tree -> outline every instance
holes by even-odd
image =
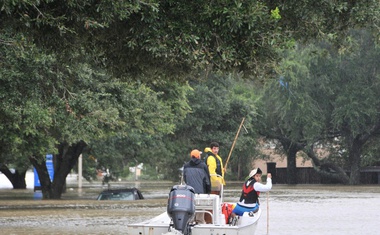
[[[25,189],[26,187],[25,177],[26,175],[26,170],[25,170],[21,172],[16,168],[13,173],[12,170],[8,168],[8,166],[2,163],[0,163],[0,170],[10,181],[13,186],[14,189]]]
[[[0,158],[2,162],[2,171],[6,172],[9,167],[16,167],[15,175],[7,174],[15,188],[24,188],[26,185],[23,177],[23,181],[17,180],[11,180],[20,172],[23,176],[30,165],[26,157],[35,154],[45,155],[46,152],[54,148],[55,140],[45,132],[50,128],[52,120],[49,114],[51,110],[40,101],[49,96],[48,92],[45,85],[50,82],[51,68],[46,68],[46,64],[51,64],[54,58],[41,52],[38,48],[23,41],[22,35],[17,34],[12,36],[6,32],[0,35],[0,51],[1,65],[0,78],[2,85],[0,89],[2,107],[0,107],[0,129],[2,130],[0,136],[1,149]]]
[[[350,1],[344,0],[333,1],[325,0],[314,1],[312,0],[287,1],[283,0],[279,1],[275,0],[271,0],[267,2],[270,9],[277,7],[281,18],[278,23],[285,34],[302,42],[328,40],[338,47],[344,48],[345,44],[341,42],[345,40],[347,35],[351,29],[356,29],[367,28],[372,32],[375,39],[379,40],[379,5],[377,0]]]
[[[9,107],[17,107],[16,111],[4,108],[4,119],[13,122],[13,117],[23,117],[13,125],[5,126],[4,141],[13,145],[11,152],[13,156],[29,156],[33,164],[41,170],[41,179],[47,176],[43,157],[47,152],[58,153],[56,146],[64,144],[66,149],[81,143],[88,143],[95,135],[101,138],[114,131],[126,123],[116,120],[118,116],[117,108],[108,108],[102,89],[97,83],[104,84],[113,75],[122,80],[155,81],[162,79],[179,79],[192,70],[210,68],[220,70],[227,70],[239,67],[253,67],[245,63],[247,58],[259,54],[250,50],[240,50],[256,44],[256,38],[262,46],[267,42],[261,33],[245,34],[243,29],[249,29],[258,18],[265,19],[265,25],[277,21],[268,14],[265,6],[260,4],[245,4],[225,3],[211,8],[205,3],[199,8],[199,3],[178,4],[174,2],[124,2],[114,3],[113,1],[97,3],[89,1],[63,3],[56,1],[40,2],[20,1],[17,5],[10,1],[5,1],[1,9],[1,34],[5,36],[0,41],[6,54],[2,54],[1,58],[11,58],[15,63],[2,63],[5,68],[2,78],[5,82],[3,97],[8,96],[10,92],[14,92],[14,100],[8,100]],[[197,21],[191,22],[181,16],[186,12]],[[197,17],[193,17],[194,8],[201,9]],[[240,10],[242,16],[234,17],[235,10]],[[98,89],[88,93],[85,88],[94,87]],[[33,148],[21,148],[26,147],[33,142]],[[53,187],[59,187],[60,183],[53,183]],[[96,108],[103,112],[92,112]],[[75,161],[78,155],[70,158]],[[257,14],[250,14],[258,9]],[[235,35],[231,34],[231,26]],[[217,19],[210,25],[213,18]],[[32,88],[29,92],[25,87]],[[76,85],[83,84],[83,88]],[[72,162],[66,165],[73,166]]]
[[[328,80],[326,85],[331,89],[324,92],[331,102],[328,111],[327,119],[330,123],[325,130],[328,135],[334,136],[340,140],[340,150],[347,150],[347,163],[350,179],[349,184],[358,184],[360,181],[360,174],[361,160],[363,156],[363,149],[368,141],[378,136],[380,129],[380,117],[378,111],[380,104],[378,100],[379,92],[380,79],[377,62],[380,58],[380,52],[376,46],[373,38],[368,31],[363,30],[352,32],[352,38],[354,42],[352,53],[341,55],[333,51],[329,60],[320,58],[312,68],[312,74],[319,78],[324,77]]]
[[[26,155],[45,172],[43,157],[47,151],[58,153],[58,146],[63,144],[68,152],[77,153],[67,148],[84,148],[82,141],[87,144],[91,140],[119,134],[123,136],[130,127],[142,128],[143,131],[172,131],[173,122],[161,123],[147,122],[151,125],[145,126],[128,116],[136,113],[139,118],[143,112],[138,108],[130,110],[111,102],[117,98],[112,95],[116,85],[153,83],[162,80],[175,80],[184,81],[195,76],[201,71],[210,74],[214,72],[243,71],[246,76],[253,75],[261,78],[268,73],[273,73],[277,59],[276,49],[292,46],[293,35],[285,33],[288,29],[279,24],[281,17],[279,12],[260,1],[224,1],[211,3],[202,1],[162,1],[154,0],[142,2],[121,1],[117,2],[111,0],[98,2],[87,0],[79,2],[39,1],[22,0],[17,2],[5,0],[1,8],[0,22],[1,48],[1,65],[6,69],[2,73],[1,78],[5,85],[1,95],[1,102],[7,105],[1,110],[4,115],[4,138],[1,142],[10,143],[11,153],[23,159]],[[367,5],[348,4],[348,9],[355,9],[358,14],[369,12],[376,20],[375,1]],[[330,32],[335,29],[324,23],[331,15],[316,11],[316,15],[321,17],[322,25]],[[163,115],[161,120],[173,118]],[[355,20],[359,15],[353,14]],[[291,25],[287,21],[283,25]],[[71,159],[76,160],[77,154]],[[11,99],[5,98],[10,94]]]
[[[324,42],[314,46],[301,47],[294,53],[288,55],[283,64],[282,77],[272,84],[271,94],[263,97],[269,100],[275,104],[265,112],[263,128],[267,131],[279,130],[278,135],[286,136],[295,142],[302,142],[306,146],[312,146],[318,143],[332,144],[338,141],[330,151],[330,157],[323,160],[316,158],[312,148],[305,148],[305,150],[314,161],[317,170],[326,175],[330,175],[344,183],[358,184],[360,180],[360,171],[363,149],[368,141],[378,136],[380,118],[378,114],[379,76],[376,63],[379,59],[379,52],[374,43],[373,39],[367,31],[353,31],[352,38],[353,45],[350,52],[340,53],[329,44]],[[349,173],[349,182],[345,174],[348,170]],[[339,160],[330,161],[335,158]]]
[[[98,168],[110,168],[115,173],[122,173],[127,166],[136,166],[136,162],[144,163],[144,166],[159,166],[162,160],[158,159],[156,163],[152,158],[152,155],[157,155],[161,148],[166,149],[163,145],[162,140],[166,134],[173,130],[175,123],[182,121],[189,111],[186,95],[190,88],[187,84],[183,84],[178,82],[166,80],[162,80],[147,85],[152,92],[156,92],[156,96],[150,100],[146,100],[134,101],[140,104],[141,110],[152,111],[147,117],[141,116],[141,121],[149,121],[149,119],[158,118],[160,122],[152,123],[151,127],[159,127],[161,121],[166,124],[173,123],[165,129],[159,130],[151,130],[143,131],[139,128],[130,129],[126,136],[117,136],[104,138],[92,143],[85,155],[92,154],[97,160],[98,164]],[[162,152],[162,156],[168,154]],[[146,125],[142,123],[141,125]]]
[[[248,134],[243,130],[240,134],[229,162],[229,172],[235,172],[230,174],[231,179],[241,179],[247,174],[250,168],[251,159],[255,152],[254,138],[255,132],[250,129],[251,122],[255,117],[255,95],[251,89],[253,85],[252,82],[243,80],[233,76],[224,76],[210,75],[209,79],[202,81],[194,81],[190,83],[193,89],[188,96],[189,104],[191,111],[184,120],[178,123],[175,132],[164,139],[167,146],[165,149],[173,157],[162,159],[160,166],[168,172],[172,171],[174,165],[179,168],[187,161],[190,152],[193,148],[197,148],[202,151],[206,147],[213,141],[218,141],[221,147],[220,155],[226,161],[235,136],[243,117],[246,117],[245,127],[249,130]]]
[[[356,1],[331,1],[325,0],[316,2],[310,0],[294,1],[233,1],[225,0],[216,2],[172,0],[124,1],[115,2],[111,0],[98,2],[91,0],[85,0],[80,2],[44,1],[35,2],[28,0],[17,1],[5,0],[1,9],[1,29],[8,29],[15,33],[23,33],[25,38],[50,51],[54,51],[70,61],[70,54],[82,49],[94,56],[115,74],[143,75],[146,80],[164,74],[180,74],[185,75],[198,69],[226,70],[237,69],[262,78],[260,71],[270,72],[278,60],[276,49],[292,46],[288,41],[329,37],[334,39],[336,34],[345,35],[348,28],[368,26],[376,29],[379,22],[378,2],[374,0]]]
[[[172,131],[174,127],[173,123],[173,119],[180,118],[178,113],[172,112],[171,105],[166,103],[161,99],[159,94],[142,85],[132,84],[107,82],[101,85],[103,89],[101,100],[96,101],[96,104],[106,103],[108,107],[96,108],[96,112],[111,109],[113,110],[113,115],[117,114],[117,122],[112,126],[105,128],[103,127],[111,120],[112,116],[102,116],[90,122],[76,127],[78,132],[78,128],[84,128],[83,131],[88,133],[88,140],[84,139],[72,144],[69,141],[65,142],[61,142],[62,150],[59,147],[58,161],[59,165],[63,172],[61,180],[65,179],[67,175],[74,166],[79,156],[83,151],[86,146],[91,146],[102,141],[114,139],[119,139],[120,145],[116,150],[120,151],[125,150],[127,159],[131,160],[135,156],[130,154],[130,149],[136,149],[137,144],[131,145],[124,145],[132,142],[144,135],[148,138],[153,136]],[[84,119],[88,118],[91,121],[94,110],[90,109],[84,111],[85,104],[80,104],[71,105],[73,111]],[[98,151],[96,155],[101,157],[105,154],[111,154],[116,152],[115,150],[107,153]],[[59,177],[55,183],[56,176],[51,186],[61,188],[58,183]],[[87,91],[91,97],[94,97],[90,87],[85,86]],[[76,136],[84,137],[87,135],[80,135],[73,132]],[[64,139],[64,136],[59,136],[58,139]],[[88,125],[92,125],[89,130]],[[124,124],[128,121],[128,125]],[[117,132],[114,128],[118,128]],[[88,103],[87,99],[84,100]]]
[[[6,151],[2,152],[3,156],[13,156],[13,162],[25,162],[27,156],[39,173],[45,198],[60,198],[65,178],[75,164],[79,156],[85,147],[93,141],[114,136],[125,136],[134,132],[145,134],[166,133],[171,131],[174,127],[172,119],[180,118],[179,113],[172,112],[172,104],[159,97],[159,93],[142,84],[111,78],[90,58],[77,54],[71,56],[71,62],[66,64],[53,55],[47,55],[32,44],[25,43],[22,47],[14,46],[4,46],[4,56],[8,57],[1,72],[3,104],[1,111],[2,123],[2,141],[8,146]],[[44,157],[47,152],[58,154],[55,178],[51,184],[48,176]],[[175,108],[181,111],[181,106]]]
[[[283,41],[276,25],[277,19],[270,14],[266,5],[258,1],[223,1],[210,3],[202,1],[163,1],[153,0],[142,2],[121,1],[117,3],[111,0],[99,2],[88,0],[80,2],[42,1],[36,3],[25,0],[13,5],[11,1],[6,1],[2,8],[1,22],[4,27],[9,27],[18,32],[26,32],[25,37],[48,50],[62,53],[64,58],[70,59],[64,56],[82,49],[97,53],[91,53],[116,76],[125,75],[134,76],[144,74],[144,78],[149,80],[161,75],[180,75],[186,75],[195,69],[230,70],[236,68],[240,70],[247,70],[265,68],[272,64],[268,61],[273,53],[273,42],[277,45],[281,45]]]

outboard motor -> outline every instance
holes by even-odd
[[[172,188],[169,194],[167,209],[168,214],[172,220],[175,229],[182,232],[184,234],[189,234],[189,230],[187,226],[189,222],[193,219],[195,212],[195,207],[194,190],[191,186],[187,185],[176,185],[172,187]]]

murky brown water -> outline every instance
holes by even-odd
[[[62,200],[49,201],[40,199],[40,195],[32,190],[20,190],[0,189],[0,234],[30,235],[59,234],[65,235],[70,234],[127,234],[127,224],[142,221],[153,217],[166,210],[166,199],[172,184],[168,182],[158,182],[156,183],[142,183],[138,186],[142,191],[147,199],[139,201],[95,201],[96,196],[102,189],[98,186],[83,188],[82,190],[70,189],[64,195]],[[380,185],[370,186],[319,186],[301,185],[297,186],[275,185],[269,195],[269,204],[267,204],[267,194],[261,194],[261,205],[264,210],[256,234],[265,235],[269,229],[269,234],[276,235],[320,235],[351,235],[364,234],[375,235],[379,234],[380,228],[378,220],[380,213]],[[237,201],[240,193],[240,183],[236,184],[227,184],[225,192],[225,201]],[[267,206],[269,206],[269,217],[267,217]]]

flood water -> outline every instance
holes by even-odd
[[[40,192],[35,192],[31,189],[22,190],[0,189],[0,234],[30,235],[59,234],[92,234],[96,235],[105,234],[127,234],[127,224],[138,222],[149,219],[166,211],[167,196],[173,183],[159,181],[161,182],[143,182],[139,183],[131,182],[119,182],[117,186],[139,187],[146,199],[138,201],[96,201],[96,196],[103,189],[100,184],[87,184],[83,189],[69,188],[60,200],[41,200]],[[380,210],[380,185],[364,186],[307,185],[289,186],[285,185],[274,185],[272,191],[268,194],[261,194],[261,206],[264,210],[255,234],[262,235],[268,234],[277,235],[355,235],[359,234],[378,235],[380,230],[379,220]],[[236,202],[240,196],[241,183],[237,182],[226,184],[224,201]]]

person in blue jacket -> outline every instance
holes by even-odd
[[[192,186],[196,194],[210,194],[211,190],[210,174],[207,165],[201,160],[201,156],[202,152],[197,149],[193,149],[190,154],[191,159],[184,165],[183,170],[183,179],[186,184]],[[204,213],[197,213],[195,217],[195,222],[200,223],[205,223],[204,217]]]

